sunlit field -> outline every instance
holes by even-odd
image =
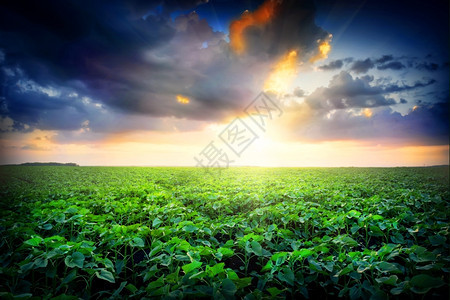
[[[57,296],[61,299],[142,299],[209,299],[344,298],[357,299],[412,298],[417,299],[448,298],[449,284],[449,167],[405,168],[232,168],[210,174],[199,168],[95,167],[45,167],[5,166],[0,168],[1,192],[0,296],[5,299],[48,299]]]

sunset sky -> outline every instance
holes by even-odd
[[[84,165],[196,166],[202,157],[207,162],[206,153],[212,154],[211,141],[220,155],[225,153],[231,166],[416,166],[449,164],[449,2],[439,0],[417,1],[291,1],[231,1],[225,0],[195,1],[37,1],[5,0],[0,5],[0,164],[31,162],[73,162]],[[230,145],[230,130],[237,124],[253,135],[242,138],[239,152]],[[262,118],[247,111],[255,107],[273,109]],[[264,107],[255,103],[270,104]]]

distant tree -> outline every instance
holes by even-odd
[[[73,166],[71,167],[79,166],[78,164],[74,163],[66,163],[48,162],[29,162],[20,164],[22,166]]]

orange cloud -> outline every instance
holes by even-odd
[[[277,4],[278,6],[278,1],[272,0],[267,0],[253,12],[246,11],[242,14],[240,19],[233,21],[230,25],[230,46],[236,53],[240,54],[244,52],[246,47],[245,40],[243,34],[245,29],[250,26],[259,26],[263,25],[267,23],[271,20],[274,15]]]
[[[332,37],[331,33],[325,40],[319,40],[318,43],[318,53],[310,59],[310,62],[315,62],[319,60],[328,58],[328,55],[331,50],[331,46],[330,44]]]

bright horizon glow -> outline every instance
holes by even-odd
[[[52,136],[57,133],[41,131],[27,134],[28,146],[18,151],[15,143],[9,143],[1,158],[1,164],[16,164],[28,162],[73,162],[83,166],[195,166],[194,158],[212,140],[217,141],[217,135],[225,126],[210,126],[201,131],[185,132],[175,132],[168,134],[141,132],[125,134],[121,137],[107,139],[100,143],[59,144],[52,142]],[[357,141],[334,141],[317,143],[282,141],[274,129],[258,139],[245,150],[240,158],[234,158],[235,162],[229,166],[290,167],[384,167],[447,165],[449,160],[449,145],[433,146],[423,146],[401,145],[393,146]],[[197,142],[189,143],[190,139]],[[44,136],[48,138],[37,139]],[[23,143],[19,138],[18,142]]]

